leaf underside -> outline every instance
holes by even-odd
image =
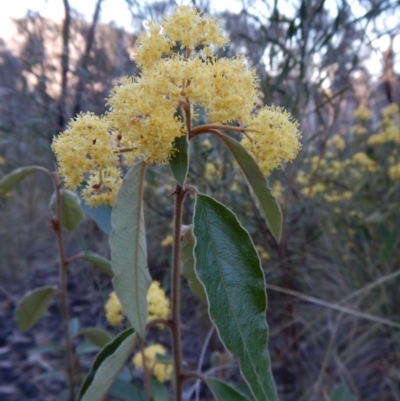
[[[189,286],[191,290],[197,297],[203,301],[206,301],[205,291],[203,286],[196,275],[194,253],[195,239],[192,230],[191,226],[184,235],[181,246],[181,252],[182,274],[187,280]]]
[[[112,223],[113,229],[110,235],[112,269],[114,273],[113,285],[124,311],[132,326],[139,335],[144,338],[147,319],[147,292],[152,280],[148,270],[144,219],[143,214],[143,201],[144,179],[146,162],[139,162],[130,169],[123,181],[115,201],[112,213]]]
[[[256,162],[254,159],[240,143],[234,139],[223,134],[220,134],[216,136],[221,139],[227,147],[239,165],[245,177],[250,189],[252,195],[261,214],[265,220],[269,229],[277,242],[279,242],[281,238],[282,228],[282,213],[278,202],[268,185],[267,181]]]
[[[130,354],[133,350],[138,341],[138,337],[131,327],[121,333],[111,342],[102,349],[96,357],[91,368],[82,385],[79,394],[79,401],[95,401],[102,400],[114,382],[119,372],[125,364]]]

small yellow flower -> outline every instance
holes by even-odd
[[[114,326],[119,324],[124,319],[122,306],[114,290],[110,295],[108,300],[105,306],[106,316],[106,317],[110,324]]]
[[[354,111],[353,116],[354,118],[367,122],[371,120],[372,116],[372,111],[366,107],[364,106],[360,106]]]
[[[233,180],[231,183],[230,187],[230,191],[234,192],[239,191],[239,186],[237,180]]]
[[[3,165],[7,164],[6,163],[6,159],[1,156],[0,157],[0,166]]]
[[[170,304],[168,299],[165,294],[165,291],[160,287],[160,283],[157,281],[153,281],[150,286],[147,294],[148,312],[147,320],[150,321],[159,318],[168,319],[170,312]],[[107,319],[111,325],[118,325],[123,319],[124,315],[122,306],[114,290],[110,295],[108,300],[105,306],[106,316]]]
[[[348,200],[352,198],[353,194],[349,191],[344,191],[343,193],[337,194],[339,193],[329,194],[324,194],[323,196],[326,201],[330,203],[340,202],[340,201],[344,200]]]
[[[143,368],[145,364],[146,369],[150,370],[156,379],[161,383],[171,380],[173,371],[173,366],[171,363],[157,362],[157,355],[166,355],[166,350],[164,346],[158,343],[149,346],[144,349],[144,362],[143,360],[143,356],[141,351],[137,352],[134,356],[132,361],[136,369]]]
[[[283,192],[283,188],[281,182],[278,180],[276,180],[273,185],[272,190],[273,193],[275,197],[279,199],[282,198]]]
[[[209,138],[207,138],[203,141],[203,145],[207,150],[211,150],[213,147],[211,142]]]
[[[389,177],[393,180],[397,180],[400,179],[400,164],[396,164],[398,165],[391,166],[388,171],[388,173]]]
[[[378,167],[375,161],[371,159],[363,152],[359,152],[355,154],[354,154],[352,158],[354,162],[366,168],[368,171],[373,172],[377,171]]]
[[[167,247],[172,245],[173,243],[173,237],[172,235],[168,235],[162,240],[161,245],[163,247]]]
[[[328,141],[328,146],[331,145],[335,147],[339,150],[343,150],[345,147],[345,142],[343,138],[340,135],[336,134]]]
[[[215,164],[211,163],[206,163],[205,166],[205,178],[210,182],[214,181],[215,179],[219,177],[219,172],[216,167]]]
[[[326,191],[326,187],[324,184],[320,183],[316,183],[310,187],[303,188],[301,192],[304,195],[312,197],[318,194],[322,193]]]
[[[170,304],[168,298],[167,298],[164,290],[160,287],[160,283],[157,281],[153,281],[149,288],[147,295],[148,309],[148,316],[147,320],[150,321],[157,318],[168,319],[170,312]]]
[[[258,245],[256,245],[255,248],[257,251],[262,261],[263,260],[268,260],[270,259],[270,255],[269,254],[262,246]]]

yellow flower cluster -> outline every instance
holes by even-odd
[[[204,168],[205,172],[204,176],[208,182],[212,183],[213,182],[220,181],[223,175],[223,165],[221,160],[217,159],[212,162],[209,162],[205,163]]]
[[[147,320],[150,321],[157,318],[168,319],[170,312],[170,304],[168,299],[165,294],[164,290],[160,287],[160,283],[157,281],[153,281],[150,286],[147,294],[148,312]],[[122,321],[124,317],[122,306],[114,290],[110,295],[105,307],[107,321],[112,325],[117,325]]]
[[[292,161],[296,156],[301,147],[299,140],[301,135],[297,128],[298,124],[283,108],[273,106],[271,107],[266,106],[256,114],[250,117],[248,124],[248,128],[255,131],[249,134],[251,138],[244,137],[242,141],[243,145],[253,156],[257,161],[264,174],[267,175],[284,161]]]
[[[336,134],[327,142],[328,146],[333,146],[337,148],[339,150],[344,150],[345,148],[345,142],[343,138],[340,135]]]
[[[352,192],[348,191],[345,191],[340,193],[324,194],[324,198],[327,202],[332,203],[338,202],[351,199],[353,195]]]
[[[323,193],[326,191],[326,186],[322,183],[317,183],[309,187],[303,188],[301,192],[302,192],[302,194],[306,196],[313,197],[318,194]]]
[[[364,167],[370,172],[374,172],[378,170],[378,167],[375,161],[369,158],[366,153],[362,152],[358,152],[354,154],[352,158],[354,162]]]
[[[52,146],[58,160],[60,174],[65,177],[65,183],[67,187],[74,189],[81,185],[85,180],[87,183],[84,192],[85,198],[92,207],[102,203],[112,204],[115,195],[118,190],[121,183],[121,172],[117,165],[118,159],[112,148],[112,137],[109,131],[110,127],[106,118],[97,116],[92,113],[79,114],[76,118],[70,121],[67,130],[54,139]]]
[[[388,171],[388,173],[389,177],[393,180],[399,180],[400,178],[400,164],[396,164],[398,165],[391,166]]]
[[[114,326],[119,324],[124,319],[122,306],[115,292],[116,291],[114,291],[110,293],[109,298],[105,306],[106,316],[107,319],[110,324]]]
[[[144,362],[143,359],[143,355],[141,351],[138,351],[134,356],[132,361],[136,369],[143,368],[145,364],[146,369],[150,370],[156,379],[161,383],[171,380],[173,372],[173,367],[172,363],[164,362],[157,361],[157,355],[166,355],[166,350],[164,346],[158,343],[156,343],[145,348],[143,352],[144,354]]]
[[[186,49],[187,53],[189,53],[199,46],[208,46],[213,45],[218,48],[222,47],[228,43],[228,39],[223,33],[218,20],[208,15],[203,16],[194,8],[186,6],[182,6],[175,9],[172,15],[163,17],[161,24],[152,21],[148,22],[147,31],[139,35],[138,39],[135,46],[135,60],[139,67],[143,69],[150,68],[164,55],[170,55],[173,47],[178,46],[182,49]],[[211,53],[207,50],[205,50],[206,55]]]
[[[370,136],[368,140],[368,144],[373,145],[380,145],[388,142],[392,142],[396,144],[400,144],[400,131],[398,119],[399,117],[399,107],[395,104],[391,104],[382,112],[382,120],[381,124],[382,128],[382,132]]]
[[[162,240],[161,245],[163,247],[167,247],[172,245],[173,243],[173,236],[170,234],[168,235]]]
[[[273,185],[272,187],[272,191],[274,195],[278,200],[282,198],[283,192],[283,188],[281,182],[278,180],[276,180]]]
[[[271,258],[269,254],[262,246],[258,245],[256,245],[255,248],[257,251],[262,261],[263,260],[269,260]]]
[[[217,59],[210,49],[224,46],[228,42],[218,21],[209,15],[201,15],[194,7],[184,6],[175,9],[171,15],[165,15],[160,23],[153,21],[148,22],[146,31],[140,35],[135,46],[135,61],[142,70],[138,77],[124,77],[117,86],[113,88],[107,102],[108,108],[104,116],[98,117],[91,113],[82,114],[70,122],[69,127],[54,140],[53,147],[67,187],[74,189],[86,182],[86,186],[82,194],[89,205],[94,206],[103,203],[112,204],[121,182],[121,171],[116,167],[121,154],[129,166],[139,159],[155,164],[167,164],[174,153],[173,143],[175,138],[186,134],[187,128],[193,121],[186,121],[176,112],[179,107],[186,107],[192,118],[197,117],[196,110],[204,108],[209,123],[222,124],[237,123],[249,132],[250,140],[246,136],[242,142],[260,164],[261,170],[266,174],[285,161],[291,161],[300,149],[298,124],[285,110],[278,107],[266,107],[254,112],[259,89],[255,70],[249,67],[247,60],[243,57]]]
[[[371,135],[368,140],[368,144],[371,145],[381,145],[388,142],[393,142],[397,144],[400,144],[400,131],[397,127],[393,126],[382,132],[377,134]]]
[[[147,295],[148,311],[148,321],[150,321],[158,318],[167,319],[170,314],[170,304],[168,298],[167,298],[164,290],[160,287],[160,283],[157,281],[153,281],[149,288]]]
[[[371,120],[372,116],[372,111],[368,108],[364,106],[360,106],[354,111],[353,116],[353,117],[360,120],[364,122],[367,122]]]

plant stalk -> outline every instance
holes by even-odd
[[[181,339],[180,322],[180,264],[181,242],[182,209],[184,198],[187,192],[177,184],[175,203],[174,228],[173,259],[171,283],[172,294],[171,298],[172,310],[172,325],[171,329],[172,333],[173,357],[174,361],[175,391],[175,401],[182,401],[182,391],[183,383],[185,378],[183,374],[182,367]]]
[[[68,262],[65,256],[61,225],[61,209],[62,205],[61,182],[59,181],[57,173],[53,173],[52,176],[54,183],[56,194],[57,209],[56,216],[52,222],[52,228],[56,236],[59,256],[60,274],[60,284],[61,306],[63,325],[63,329],[66,346],[67,368],[67,373],[69,389],[69,401],[75,401],[75,390],[74,367],[74,357],[72,345],[72,340],[70,336],[69,327],[68,293],[67,288],[67,278]]]

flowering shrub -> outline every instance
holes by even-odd
[[[210,16],[200,14],[195,8],[183,6],[163,18],[161,22],[149,21],[146,31],[139,36],[135,49],[135,59],[142,72],[136,77],[125,77],[112,89],[104,115],[97,116],[90,112],[80,114],[71,120],[66,130],[54,139],[52,146],[67,190],[62,190],[57,174],[45,171],[53,177],[56,193],[53,202],[53,229],[58,239],[62,280],[62,301],[68,365],[70,401],[75,399],[75,360],[68,325],[68,308],[66,286],[67,268],[73,259],[84,258],[113,276],[113,290],[105,307],[108,321],[117,326],[126,316],[129,326],[102,348],[80,388],[78,399],[87,401],[103,399],[136,346],[141,346],[133,361],[136,367],[143,367],[145,396],[149,401],[153,392],[149,376],[154,375],[159,382],[165,382],[173,376],[175,400],[182,401],[184,382],[199,378],[208,386],[217,399],[247,399],[242,393],[226,383],[186,369],[182,359],[180,312],[180,286],[181,274],[185,276],[193,292],[208,303],[209,314],[227,351],[237,356],[242,374],[257,401],[275,401],[277,397],[267,346],[268,339],[266,286],[260,258],[250,236],[232,211],[188,182],[190,143],[200,135],[209,134],[220,140],[231,154],[250,187],[252,195],[274,238],[280,241],[282,225],[281,211],[265,177],[274,169],[295,158],[301,146],[297,122],[284,109],[274,106],[257,107],[258,83],[255,71],[244,57],[218,58],[213,51],[228,44],[219,22]],[[174,228],[172,241],[171,302],[167,299],[158,282],[152,280],[148,265],[143,207],[146,166],[169,164],[174,182],[173,194],[175,201]],[[109,223],[104,222],[112,205],[110,238],[111,266],[96,255],[85,253],[66,259],[63,251],[61,225],[72,230],[83,217],[79,200],[71,190],[77,189],[83,200],[85,208],[108,231]],[[144,347],[146,332],[154,326],[168,327],[171,334],[173,363],[158,360],[167,352],[160,344]],[[183,224],[183,201],[188,193],[195,196],[194,212],[187,224]],[[204,163],[205,179],[220,179],[221,164]],[[32,170],[23,170],[5,179],[4,187],[12,186]],[[54,296],[54,290],[46,289],[35,296],[36,301]],[[268,260],[270,256],[263,247],[258,246],[262,259]],[[228,135],[232,132],[242,136],[240,142]],[[237,182],[232,182],[231,191],[238,192]],[[71,209],[80,220],[70,219]],[[24,315],[26,306],[20,306],[20,316]],[[169,245],[171,240],[165,240],[163,246]]]
[[[142,70],[138,77],[126,77],[113,89],[107,102],[108,108],[104,116],[98,117],[90,113],[81,114],[69,123],[69,128],[54,140],[53,147],[58,159],[60,173],[65,177],[65,183],[68,188],[75,189],[85,181],[86,186],[82,194],[86,202],[92,206],[104,203],[112,204],[121,182],[122,170],[118,167],[120,154],[125,164],[130,165],[140,159],[148,163],[167,164],[177,151],[174,147],[174,139],[185,135],[197,118],[201,109],[205,110],[210,126],[191,132],[191,137],[212,129],[219,129],[221,124],[234,123],[239,125],[235,131],[246,133],[242,144],[256,158],[262,171],[267,175],[283,161],[292,161],[300,148],[297,123],[286,111],[278,107],[256,108],[257,90],[257,80],[254,69],[249,68],[246,58],[220,59],[213,55],[212,49],[224,46],[228,41],[217,21],[209,16],[202,16],[192,7],[179,7],[171,16],[165,16],[160,24],[151,21],[148,25],[148,31],[140,35],[136,44],[135,61]],[[175,113],[180,106],[184,110],[185,118]],[[179,53],[172,53],[175,46],[180,48]]]

